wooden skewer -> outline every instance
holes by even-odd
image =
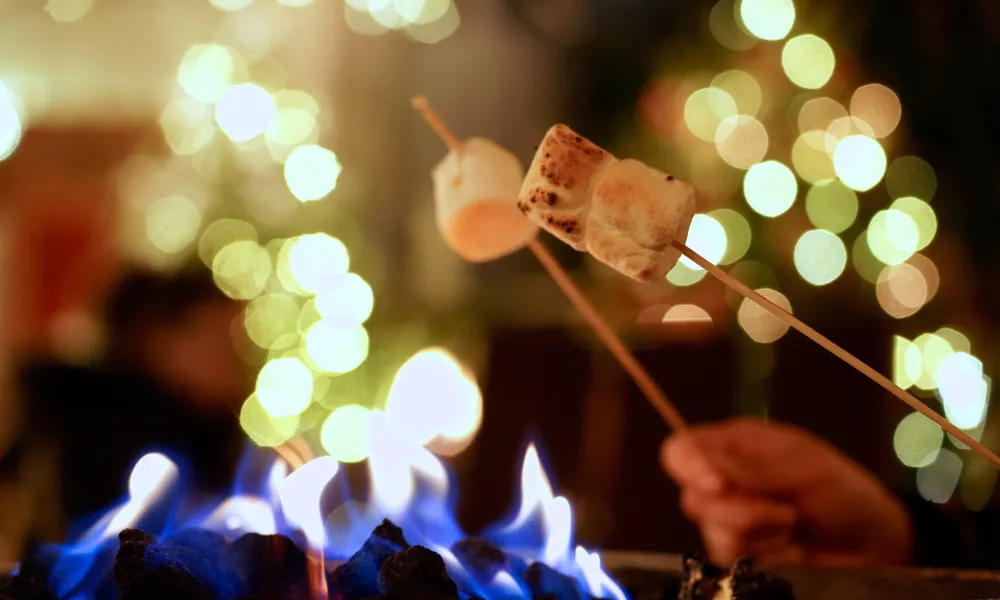
[[[943,429],[1000,468],[1000,457],[953,424],[926,404],[898,386],[890,380],[788,312],[712,263],[684,244],[673,240],[672,245],[678,249],[686,256],[730,288],[756,303],[775,316],[868,377],[911,407],[937,424]]]
[[[536,238],[529,243],[528,247],[572,304],[607,348],[631,377],[647,399],[668,425],[675,430],[679,431],[686,428],[686,422],[662,389],[651,377],[634,355],[615,333],[602,316],[543,243]],[[433,109],[423,96],[412,99],[411,103],[427,123],[452,151],[458,151],[462,146],[461,142]]]

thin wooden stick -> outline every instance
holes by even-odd
[[[739,281],[682,243],[675,241],[671,243],[686,256],[730,288],[753,301],[769,312],[800,332],[875,382],[911,407],[939,425],[943,429],[1000,468],[1000,457],[957,427],[926,404],[901,388],[884,376],[794,316],[754,290]]]
[[[631,377],[650,403],[668,425],[675,430],[680,431],[686,428],[686,423],[678,410],[633,354],[615,333],[602,316],[543,243],[535,238],[527,246],[576,309],[607,348]],[[452,151],[458,151],[462,146],[461,142],[433,109],[425,97],[416,97],[410,102],[427,123]]]

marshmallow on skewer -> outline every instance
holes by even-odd
[[[590,206],[590,198],[597,173],[615,160],[613,156],[564,125],[557,124],[548,131],[536,153],[518,197],[518,208],[534,222],[578,251],[586,251],[585,229]]]
[[[450,151],[432,171],[437,223],[444,240],[461,257],[472,262],[485,262],[510,254],[527,245],[537,235],[537,227],[519,212],[516,200],[524,175],[523,167],[516,157],[493,142],[484,138],[471,138],[462,144],[460,149]]]
[[[586,248],[594,257],[637,281],[654,281],[663,279],[680,258],[680,250],[671,245],[672,240],[686,240],[695,209],[695,196],[693,186],[652,168],[637,160],[623,159],[610,165],[601,171],[596,180],[585,234]]]

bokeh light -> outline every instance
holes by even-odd
[[[697,137],[708,142],[714,142],[716,138],[716,132],[722,122],[726,119],[737,115],[737,106],[733,98],[726,92],[718,88],[709,87],[698,90],[691,94],[685,103],[684,112],[685,123],[690,131]]]
[[[23,133],[23,126],[21,117],[17,109],[14,105],[1,83],[0,86],[0,162],[9,157],[16,149],[20,143]]]
[[[246,8],[253,4],[254,0],[208,0],[214,7],[227,12],[235,12]]]
[[[920,270],[907,263],[885,266],[876,283],[876,296],[880,305],[887,314],[895,318],[900,319],[911,316],[920,310],[927,301],[928,295],[927,283]]]
[[[914,343],[898,335],[893,339],[893,382],[901,388],[906,389],[916,384],[923,372],[923,358],[920,348]]]
[[[204,150],[214,138],[218,130],[215,125],[211,106],[189,97],[177,97],[169,102],[160,116],[159,121],[165,140],[175,154],[190,156]]]
[[[811,183],[824,182],[833,179],[836,175],[832,158],[827,149],[833,139],[832,135],[825,131],[807,131],[798,137],[792,147],[792,163],[799,176]]]
[[[885,174],[887,161],[884,150],[876,140],[865,135],[851,135],[841,140],[836,146],[833,158],[836,175],[849,187],[858,191],[867,191],[879,183]]]
[[[80,20],[90,12],[94,5],[96,0],[47,0],[44,6],[44,10],[57,22],[68,23]]]
[[[855,269],[862,278],[872,284],[876,284],[885,266],[872,252],[868,240],[868,234],[866,230],[857,237],[852,247],[852,263]]]
[[[299,359],[288,357],[273,360],[267,363],[258,374],[255,391],[258,402],[267,414],[274,418],[280,418],[300,415],[311,403],[313,392],[313,376],[308,366]]]
[[[919,244],[920,236],[918,227],[912,217],[898,210],[888,209],[876,213],[871,220],[867,232],[868,244],[873,255],[886,265],[897,265],[904,262],[915,253]]]
[[[916,484],[918,492],[925,500],[940,504],[945,504],[950,500],[960,480],[963,468],[963,459],[950,449],[942,448],[934,462],[918,470],[916,477]]]
[[[916,156],[902,156],[892,161],[886,173],[886,188],[892,198],[899,198],[909,196],[931,201],[937,189],[937,179],[934,171],[930,164]]]
[[[256,242],[258,238],[257,231],[253,225],[242,220],[225,218],[215,221],[208,225],[203,231],[198,244],[198,256],[206,266],[211,268],[215,257],[225,246],[238,241],[249,241]]]
[[[289,189],[296,198],[303,202],[319,200],[331,193],[336,187],[342,168],[335,154],[329,150],[317,145],[309,145],[296,147],[287,157],[284,167],[284,176]]]
[[[692,220],[685,244],[713,264],[718,264],[725,255],[727,243],[726,230],[717,220],[707,214],[695,214]],[[683,263],[690,269],[695,271],[703,269],[685,256],[681,256],[679,262]]]
[[[906,263],[918,269],[923,277],[927,285],[927,297],[925,303],[930,302],[935,296],[940,286],[940,275],[936,266],[930,259],[921,254],[915,254],[908,259]]]
[[[848,116],[847,109],[833,99],[826,97],[810,99],[804,103],[798,113],[797,121],[799,130],[802,134],[812,131],[827,131],[834,122]]]
[[[258,85],[251,83],[229,86],[215,104],[215,118],[220,129],[232,140],[238,142],[248,141],[262,134],[269,128],[276,112],[275,104],[270,94]]]
[[[718,264],[729,265],[741,259],[746,254],[750,247],[752,239],[752,233],[750,225],[746,218],[735,210],[729,209],[717,209],[706,214],[724,227],[726,242],[725,252]]]
[[[319,107],[317,101],[308,93],[296,90],[282,90],[272,95],[276,108],[276,114],[265,134],[267,142],[287,146],[294,146],[307,140],[316,130]]]
[[[263,295],[257,298],[247,307],[245,315],[245,326],[248,336],[254,344],[265,349],[286,349],[296,342],[298,337],[296,329],[299,315],[299,305],[292,296],[281,293],[272,293]]]
[[[406,33],[409,38],[417,42],[427,44],[436,44],[446,39],[456,32],[461,24],[461,16],[456,3],[452,0],[426,0],[423,10],[414,22],[409,22],[405,17],[401,20],[406,24]],[[415,0],[400,0],[411,2]]]
[[[369,454],[369,419],[371,412],[368,408],[355,404],[351,404],[337,407],[323,423],[320,432],[320,442],[325,451],[340,462],[345,463],[356,463],[366,459]]]
[[[835,66],[835,57],[831,46],[824,39],[812,34],[804,34],[792,38],[785,43],[781,56],[782,67],[788,79],[801,88],[813,90],[823,87],[831,79]]]
[[[271,273],[272,263],[268,251],[250,239],[230,243],[221,249],[214,257],[212,263],[213,278],[217,286],[226,294],[234,299],[243,300],[253,299],[262,292]]]
[[[838,180],[831,180],[826,182],[819,183],[810,188],[805,199],[805,210],[810,221],[817,229],[824,229],[838,234],[848,229],[854,222],[858,214],[859,206],[858,198],[854,191],[844,185]]]
[[[899,198],[892,203],[891,208],[909,216],[916,226],[918,233],[918,238],[915,250],[919,251],[927,247],[933,240],[936,234],[938,225],[936,215],[932,207],[927,203],[916,197],[907,196]]]
[[[795,176],[789,168],[780,162],[771,160],[753,165],[747,172],[744,179],[744,194],[750,207],[759,214],[766,217],[776,217],[786,212],[794,203],[798,188]]]
[[[755,116],[762,106],[763,94],[760,84],[751,74],[741,70],[731,70],[719,74],[711,81],[711,87],[720,89],[729,94],[734,101],[738,111],[742,115]]]
[[[276,418],[272,417],[266,412],[254,393],[245,401],[240,411],[240,425],[254,443],[263,447],[274,447],[282,445],[290,439],[298,432],[299,416],[295,415],[287,417]]]
[[[178,74],[178,81],[183,90],[194,99],[204,103],[213,103],[220,99],[231,83],[235,68],[233,57],[227,49],[221,46],[212,44],[200,44],[191,47],[184,55],[180,63]]]
[[[762,160],[767,153],[768,145],[768,133],[762,124],[752,117],[744,115],[738,115],[724,119],[718,126],[715,136],[715,144],[720,157],[731,166],[741,169],[747,169]]]
[[[329,373],[340,374],[352,371],[362,364],[368,356],[369,348],[369,335],[363,326],[346,329],[340,327],[336,324],[321,320],[308,329],[305,335],[305,347],[308,358],[320,369]]]
[[[196,239],[201,223],[201,214],[197,206],[190,199],[177,195],[157,199],[146,210],[146,234],[151,244],[159,250],[169,254],[178,253],[188,248]]]
[[[709,28],[716,41],[725,48],[734,51],[744,51],[750,49],[758,42],[745,32],[740,21],[736,17],[737,7],[733,0],[720,0],[712,8],[709,15]]]
[[[662,324],[668,325],[679,324],[692,324],[696,323],[701,324],[711,323],[712,319],[708,312],[703,308],[693,304],[679,304],[669,308],[664,314],[661,320]]]
[[[937,377],[938,388],[945,411],[945,416],[960,429],[972,429],[980,424],[985,415],[988,387],[983,375],[983,366],[981,361],[966,352],[955,352],[947,356],[942,362],[938,370]]]
[[[946,358],[955,352],[948,340],[941,336],[929,333],[925,333],[918,336],[914,341],[914,345],[921,353],[922,370],[920,376],[916,379],[915,384],[918,388],[925,390],[934,390],[937,386],[937,381],[940,368]]]
[[[667,281],[673,285],[679,287],[685,287],[690,286],[700,281],[705,277],[707,273],[704,269],[698,268],[691,268],[679,260],[669,272],[666,277]]]
[[[795,7],[792,0],[743,0],[740,4],[740,16],[745,27],[751,34],[761,39],[772,41],[780,40],[787,36],[795,22]]]
[[[889,136],[896,128],[901,120],[902,108],[898,96],[889,88],[881,84],[873,83],[859,87],[852,96],[850,103],[851,114],[867,123],[872,129],[876,138],[883,138]]]
[[[314,233],[298,237],[291,243],[288,253],[288,268],[298,287],[310,293],[317,293],[325,286],[334,282],[334,278],[346,275],[350,266],[350,259],[346,246],[338,239],[324,233]]]
[[[941,427],[922,414],[915,412],[904,417],[896,427],[893,440],[893,447],[898,458],[905,466],[917,468],[929,465],[935,461],[941,449],[944,438],[944,433]]]
[[[968,337],[954,328],[948,327],[944,327],[936,331],[935,335],[945,340],[954,351],[960,352],[971,353],[971,343]]]
[[[788,331],[789,327],[786,323],[749,298],[744,298],[740,305],[737,315],[738,323],[750,338],[759,343],[771,343],[781,338]],[[791,304],[785,296],[776,290],[768,288],[763,288],[755,290],[760,294],[788,312],[792,312]]]
[[[358,275],[353,273],[349,273],[341,278],[335,278],[321,289],[315,299],[315,307],[321,318],[340,324],[345,327],[351,327],[363,324],[372,315],[374,304],[374,294],[370,285]]]
[[[837,279],[843,272],[847,263],[847,250],[842,240],[834,234],[826,230],[816,229],[804,233],[795,244],[793,255],[795,267],[801,276],[808,282],[817,286],[826,285]]]

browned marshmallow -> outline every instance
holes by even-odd
[[[552,127],[547,133],[537,151],[521,188],[516,207],[535,223],[577,250],[586,251],[585,229],[590,208],[590,198],[597,173],[615,160],[613,156],[562,124]]]
[[[485,262],[515,252],[530,242],[537,235],[537,227],[520,213],[517,206],[517,197],[524,175],[523,167],[516,157],[493,142],[484,138],[473,138],[466,141],[458,152],[452,150],[432,171],[437,222],[445,242],[458,254],[471,262]]]
[[[617,161],[603,169],[596,178],[585,234],[586,248],[594,257],[630,277],[640,281],[661,280],[676,263],[681,253],[670,244],[673,239],[685,242],[695,209],[695,190],[688,184],[652,168],[637,160],[626,159]]]

